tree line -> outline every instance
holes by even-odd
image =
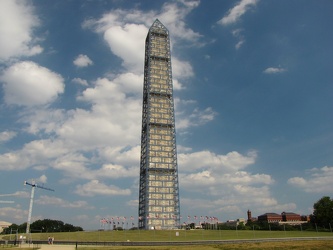
[[[45,219],[41,220],[38,220],[30,224],[30,231],[31,233],[42,232],[70,232],[83,231],[83,228],[78,226],[72,226],[74,225],[58,220]],[[22,223],[24,224],[16,225],[18,224],[13,224],[7,228],[2,232],[2,234],[19,233],[25,233],[26,231],[27,223]]]

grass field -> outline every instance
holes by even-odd
[[[106,231],[80,232],[44,233],[35,233],[31,234],[32,241],[46,241],[49,236],[55,237],[55,241],[99,242],[145,241],[180,241],[184,242],[208,240],[259,239],[270,238],[313,237],[317,238],[322,237],[327,237],[327,240],[317,239],[319,240],[298,240],[271,242],[244,242],[237,244],[223,244],[217,243],[213,245],[195,245],[173,246],[141,246],[129,246],[125,247],[117,246],[104,247],[96,246],[83,246],[78,243],[78,249],[87,250],[136,250],[141,250],[145,249],[150,250],[195,250],[204,249],[206,250],[227,249],[301,249],[306,250],[333,249],[333,233],[329,232],[290,231],[253,231],[247,230],[243,231],[227,230],[171,230],[165,231],[161,230],[143,231],[128,230],[126,231]],[[14,235],[6,235],[1,238],[7,240],[14,239]],[[0,245],[0,249],[14,249],[12,248],[4,248]],[[22,247],[21,250],[26,249]]]
[[[333,241],[293,241],[289,242],[274,242],[252,243],[228,244],[205,245],[191,246],[165,246],[157,247],[159,246],[149,247],[145,246],[145,247],[99,247],[87,247],[89,248],[80,247],[77,249],[88,250],[148,250],[203,250],[201,249],[210,250],[272,250],[272,249],[276,250],[280,249],[307,250],[326,250],[333,249]]]
[[[314,241],[299,241],[277,242],[248,243],[232,244],[225,244],[207,245],[185,246],[160,246],[146,247],[148,246],[140,247],[121,247],[117,246],[107,247],[85,247],[81,246],[77,249],[86,250],[203,250],[201,249],[210,250],[270,250],[272,249],[277,250],[281,249],[304,250],[328,250],[333,249],[333,240],[316,240]],[[8,248],[0,246],[0,249],[5,250],[11,250],[15,249],[26,250],[31,250],[31,248],[26,248],[22,247],[18,248],[14,248],[12,247]],[[56,244],[54,247],[56,250]]]
[[[56,241],[85,241],[89,242],[126,241],[189,241],[212,240],[248,239],[267,238],[276,238],[299,237],[333,237],[333,233],[327,232],[299,231],[270,231],[234,230],[135,230],[115,231],[111,230],[111,231],[74,232],[48,233],[35,233],[31,234],[32,240],[47,240],[48,236],[54,237]],[[10,239],[10,235],[3,238],[9,240]]]
[[[48,233],[32,233],[30,239],[40,241],[46,240],[50,236],[54,237],[56,241],[79,241],[96,242],[119,241],[189,241],[212,240],[248,239],[267,238],[276,238],[299,237],[333,237],[333,233],[329,232],[298,231],[270,231],[234,230],[134,230],[116,231],[110,230],[112,231],[92,231],[72,232]],[[14,235],[1,236],[5,240],[15,239]]]

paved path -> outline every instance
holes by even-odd
[[[59,250],[57,249],[62,250],[74,250],[75,248],[75,246],[71,245],[59,245],[55,244],[53,245],[44,244],[40,245],[41,248],[39,249],[44,250]]]

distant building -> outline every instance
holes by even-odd
[[[244,226],[246,224],[246,220],[244,218],[240,218],[236,220],[228,220],[224,223],[227,225],[230,226],[234,226],[238,225],[237,226],[241,224],[241,222]]]
[[[262,215],[258,216],[258,221],[263,222],[273,223],[284,224],[293,225],[297,225],[301,224],[306,223],[309,221],[309,216],[302,216],[298,214],[290,212],[282,212],[281,214],[271,213],[266,213]]]
[[[7,228],[13,224],[8,222],[2,221],[0,221],[0,233],[2,233],[5,228]]]
[[[301,221],[310,222],[310,216],[308,215],[302,215],[301,217]]]
[[[290,212],[282,212],[282,220],[286,222],[291,221],[301,221],[301,216],[298,214],[297,214]]]
[[[276,223],[280,223],[282,220],[282,215],[274,213],[265,213],[265,214],[258,216],[258,221],[261,222]]]
[[[252,222],[257,221],[257,218],[253,217],[252,218],[252,213],[249,209],[247,212],[247,216],[248,216],[247,222]]]

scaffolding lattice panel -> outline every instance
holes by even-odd
[[[140,173],[139,204],[139,229],[172,229],[179,228],[180,218],[179,190],[175,125],[173,93],[170,47],[169,32],[159,20],[156,20],[150,28],[146,39],[145,48],[145,58],[143,99],[142,122]]]

